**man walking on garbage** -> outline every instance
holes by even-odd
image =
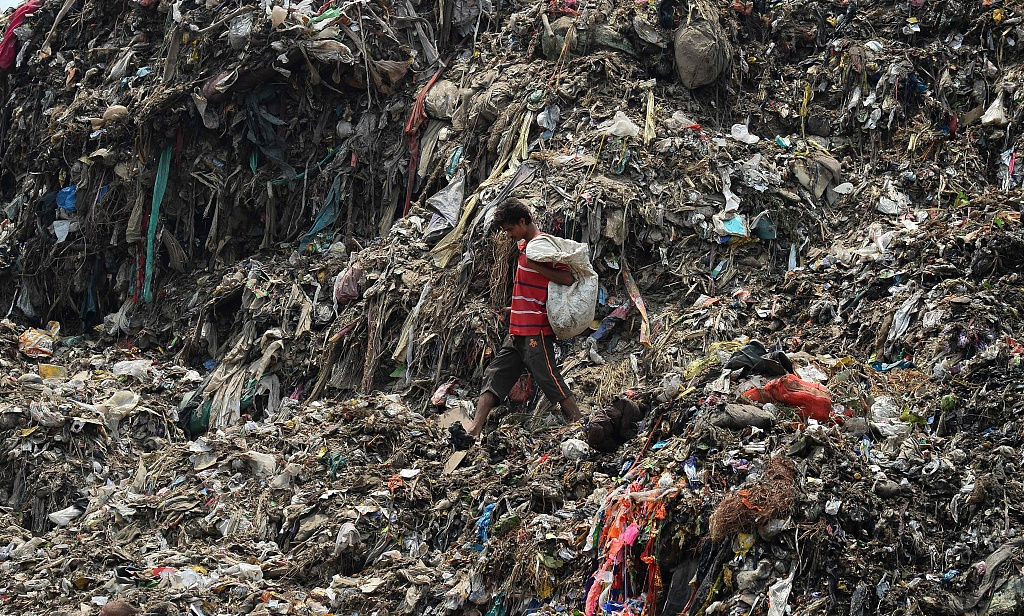
[[[484,429],[490,411],[505,398],[526,368],[550,402],[557,403],[568,420],[577,421],[581,415],[574,397],[556,366],[554,349],[555,335],[549,322],[546,307],[549,281],[567,286],[574,282],[574,275],[558,265],[554,267],[528,259],[526,255],[526,245],[540,234],[528,206],[518,199],[510,198],[500,204],[494,214],[494,225],[498,226],[517,242],[519,253],[514,280],[511,305],[506,311],[509,315],[509,335],[485,372],[483,390],[478,399],[472,425],[467,433],[477,439]]]

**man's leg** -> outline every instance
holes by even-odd
[[[569,421],[577,421],[581,416],[575,397],[562,377],[561,372],[555,364],[555,354],[554,349],[555,337],[550,335],[539,335],[528,340],[528,347],[526,359],[527,368],[534,377],[539,387],[550,401],[559,404],[561,410]]]
[[[497,396],[490,391],[484,391],[478,398],[475,412],[471,428],[467,431],[469,435],[475,438],[479,437],[486,425],[488,416],[493,408],[500,402]]]
[[[524,364],[519,351],[512,336],[507,336],[505,341],[486,370],[484,376],[483,390],[478,398],[473,421],[467,433],[475,438],[479,437],[485,428],[488,416],[493,408],[499,404],[508,394],[512,387],[519,378],[524,368]]]

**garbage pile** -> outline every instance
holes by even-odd
[[[1023,428],[1022,13],[1021,4],[674,2],[359,3],[31,2],[5,15],[0,61],[9,94],[1,127],[0,297],[10,308],[0,326],[0,439],[0,611],[23,614],[782,614],[1010,614],[1022,611]],[[448,427],[469,418],[484,369],[504,337],[515,246],[490,228],[491,211],[510,195],[530,202],[544,231],[587,243],[599,284],[596,319],[587,333],[559,343],[561,367],[587,418],[568,426],[526,379],[493,415],[482,446],[457,450]]]
[[[408,155],[399,112],[408,105],[408,88],[397,89],[414,72],[432,70],[439,62],[430,25],[409,3],[392,9],[359,6],[351,19],[341,6],[318,10],[309,3],[253,3],[231,8],[200,2],[63,5],[35,0],[10,16],[5,44],[15,51],[0,62],[10,91],[3,136],[7,193],[5,212],[13,228],[4,234],[4,273],[13,281],[4,297],[28,317],[73,315],[89,330],[131,297],[134,305],[159,301],[164,279],[198,268],[231,264],[256,251],[301,239],[307,245],[317,230],[343,220],[347,238],[373,236],[389,226],[402,205],[402,162]]]

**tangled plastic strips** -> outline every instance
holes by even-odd
[[[795,469],[792,461],[784,457],[775,457],[767,465],[763,478],[753,486],[730,494],[723,499],[709,518],[710,535],[713,540],[718,540],[741,531],[751,530],[770,520],[787,516],[792,511],[794,503]]]

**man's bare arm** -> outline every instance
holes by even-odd
[[[569,285],[576,281],[571,271],[558,270],[542,263],[527,259],[527,266],[536,271],[552,282],[563,285]]]

